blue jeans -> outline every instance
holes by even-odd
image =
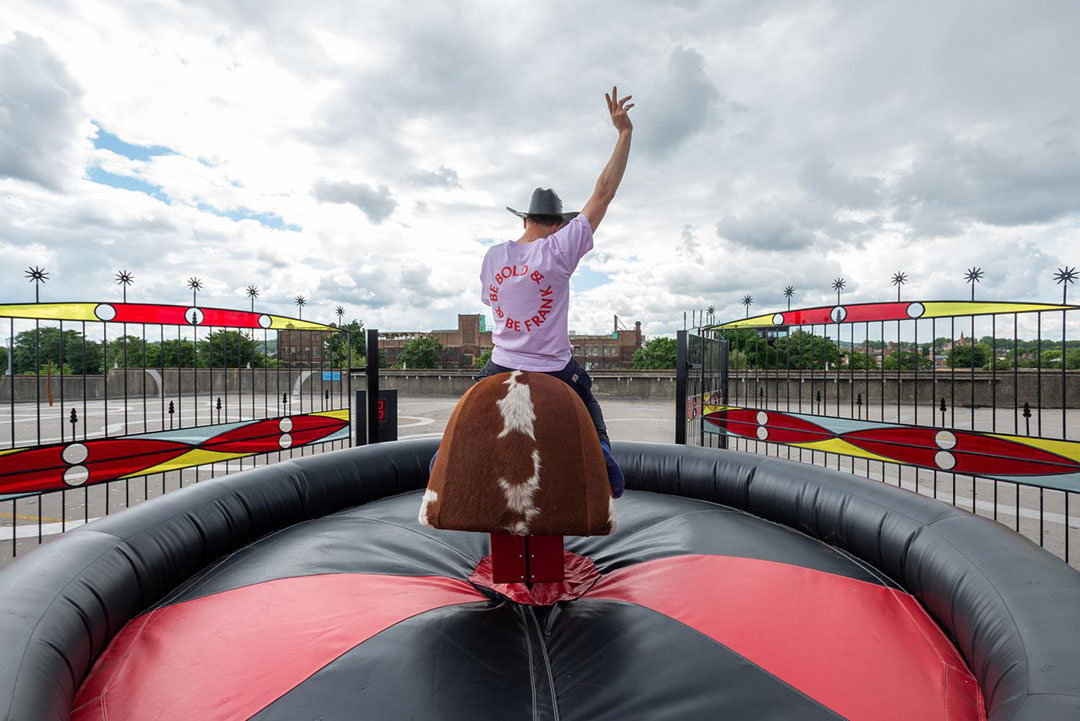
[[[592,380],[586,372],[572,357],[567,365],[561,370],[555,371],[545,371],[545,373],[560,379],[572,387],[583,401],[589,413],[601,441],[610,443],[601,408],[591,391]],[[489,360],[484,367],[476,380],[500,373],[510,372],[516,369],[501,366]]]

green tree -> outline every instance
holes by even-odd
[[[398,362],[396,367],[401,368],[420,369],[435,368],[439,367],[442,346],[434,336],[421,335],[406,343],[398,356]]]
[[[362,359],[366,356],[366,340],[363,321],[354,320],[339,326],[341,332],[327,334],[325,348],[326,356],[333,367],[345,368],[349,361],[349,345],[352,349],[351,361],[354,366],[363,365]]]
[[[481,355],[474,359],[474,368],[481,369],[490,361],[492,353],[492,348],[486,348],[481,354]]]
[[[1080,370],[1080,348],[1068,350],[1066,356],[1066,368],[1072,370]]]
[[[1061,350],[1044,350],[1041,354],[1041,364],[1043,368],[1052,367],[1061,368]]]
[[[748,366],[746,355],[742,351],[736,350],[729,350],[729,369],[734,370],[746,370]]]
[[[147,367],[195,367],[195,347],[192,341],[187,339],[174,339],[147,345]]]
[[[776,340],[774,349],[760,353],[756,363],[754,356],[749,359],[752,367],[767,368],[816,369],[835,369],[839,367],[839,349],[833,341],[824,337],[797,329],[788,336],[781,337]]]
[[[673,338],[657,337],[644,343],[642,347],[635,351],[633,358],[633,367],[637,369],[661,369],[676,368],[676,342]]]
[[[125,359],[128,367],[142,366],[142,348],[143,342],[141,338],[132,335],[128,335],[109,340],[107,346],[107,361],[110,367],[124,367]],[[125,340],[126,342],[126,357],[125,354]]]
[[[914,351],[908,350],[898,350],[884,359],[882,365],[885,370],[897,370],[899,365],[899,370],[931,369],[934,365],[930,358],[919,355]]]
[[[206,337],[198,341],[196,356],[198,367],[219,367],[246,368],[249,364],[253,367],[260,367],[262,356],[256,352],[255,343],[249,335],[240,331],[218,330],[211,333]]]
[[[992,355],[991,348],[983,344],[977,344],[973,346],[968,343],[961,345],[955,345],[947,354],[947,365],[952,368],[980,368],[988,363]]]
[[[733,367],[732,360],[738,354],[742,368],[783,367],[783,360],[780,359],[777,366],[776,349],[770,345],[767,339],[755,330],[738,329],[723,332],[723,337],[729,341],[729,367]],[[695,350],[691,349],[691,357]]]
[[[7,373],[8,367],[8,350],[7,345],[0,347],[0,375]]]
[[[50,361],[42,364],[40,372],[43,376],[51,375],[55,376],[66,375],[73,375],[72,369],[69,364],[65,363],[62,368]]]
[[[86,340],[84,357],[84,336],[75,330],[64,330],[62,338],[58,327],[45,327],[38,330],[29,330],[18,333],[15,338],[13,360],[15,374],[33,374],[36,368],[45,367],[51,361],[55,369],[59,367],[61,359],[61,344],[64,363],[71,369],[73,374],[100,374],[102,370],[101,343]]]
[[[853,370],[878,369],[878,364],[877,359],[872,355],[861,352],[854,351],[846,354],[848,367]]]

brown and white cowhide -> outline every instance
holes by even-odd
[[[515,371],[485,378],[469,389],[459,401],[449,420],[419,512],[419,523],[443,529],[522,535],[607,535],[615,529],[615,514],[605,464],[595,428],[581,399],[569,385],[547,374]]]

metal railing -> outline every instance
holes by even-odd
[[[925,494],[1003,523],[1076,566],[1080,524],[1076,501],[1080,490],[1080,345],[1078,305],[1057,304],[926,301],[827,306],[774,312],[679,333],[681,399],[686,409],[677,422],[687,443],[767,454],[839,469]],[[713,348],[703,354],[727,358],[726,369],[709,363],[696,348]]]
[[[77,525],[187,485],[246,468],[351,445],[352,362],[358,359],[351,333],[320,323],[245,310],[129,303],[40,303],[0,305],[0,328],[7,326],[6,376],[0,382],[0,556],[13,556]]]

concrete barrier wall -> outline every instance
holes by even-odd
[[[877,403],[938,404],[943,396],[949,406],[971,406],[973,395],[975,406],[1010,407],[1027,403],[1038,407],[1041,392],[1042,408],[1061,407],[1063,394],[1068,408],[1080,408],[1080,371],[1067,371],[1063,385],[1061,371],[1018,371],[1015,384],[1013,373],[956,372],[920,373],[917,382],[913,373],[888,376],[841,373],[804,373],[802,378],[751,372],[731,374],[730,387],[732,403],[753,406],[752,399],[766,396],[771,400],[803,397],[804,407],[821,392],[822,402],[849,404],[861,394],[864,403]],[[328,390],[333,397],[342,392],[341,382],[323,381],[321,371],[250,369],[166,369],[163,375],[159,369],[113,369],[108,376],[108,398],[123,397],[126,372],[128,396],[142,396],[144,385],[148,396],[157,397],[163,388],[166,396],[223,393],[254,393],[258,396],[300,392],[306,395],[322,395]],[[675,371],[590,371],[596,397],[675,399]],[[458,397],[473,384],[477,372],[450,370],[383,370],[380,386],[410,396],[438,395]],[[61,379],[28,376],[0,377],[0,403],[10,403],[13,385],[16,403],[46,401],[50,382],[55,402],[61,397]],[[103,376],[76,376],[64,376],[63,393],[65,400],[82,399],[85,386],[87,400],[105,399],[106,384]],[[353,376],[352,389],[361,390],[366,386],[362,373]]]
[[[1027,401],[1032,407],[1061,408],[1064,395],[1067,408],[1080,408],[1080,371],[1066,371],[1064,383],[1061,371],[1034,371],[1020,370],[1014,379],[1013,372],[1001,372],[995,376],[985,372],[940,371],[933,375],[920,373],[917,380],[914,374],[909,373],[883,378],[873,372],[868,376],[844,373],[815,374],[812,379],[807,371],[801,379],[750,373],[733,374],[729,382],[730,399],[733,405],[754,406],[753,399],[767,397],[770,401],[803,398],[804,410],[810,411],[808,404],[820,391],[823,403],[839,403],[848,406],[861,395],[863,403],[874,404],[904,404],[939,405],[943,397],[948,407],[1005,407],[1022,406]]]
[[[87,400],[103,400],[106,396],[111,399],[122,398],[126,392],[129,397],[141,397],[145,391],[148,396],[157,397],[163,393],[167,397],[231,393],[254,394],[258,396],[302,393],[306,395],[322,395],[328,390],[333,397],[342,391],[342,381],[322,381],[322,370],[226,369],[164,369],[141,369],[111,369],[107,377],[101,375],[52,377],[18,376],[0,376],[0,403],[11,403],[13,392],[15,403],[46,402],[50,387],[55,402],[59,402],[62,393],[64,400],[81,400],[85,396]],[[364,377],[359,376],[361,387]]]
[[[598,397],[653,398],[673,400],[675,395],[675,371],[638,372],[598,371],[589,373],[593,380],[593,392]],[[392,370],[382,372],[380,383],[381,389],[396,389],[400,394],[413,396],[432,395],[461,396],[473,383],[479,371],[422,370],[418,371],[404,371]],[[364,388],[364,381],[362,377],[354,380],[354,388]]]
[[[861,395],[864,403],[892,403],[937,405],[944,396],[948,406],[971,406],[974,391],[974,405],[1008,407],[1026,402],[1038,407],[1041,389],[1042,408],[1061,407],[1063,383],[1061,371],[1038,371],[1020,370],[1016,376],[1016,385],[1012,372],[998,373],[996,377],[989,373],[956,372],[920,373],[918,379],[911,373],[887,376],[841,373],[804,373],[802,378],[750,373],[733,373],[730,380],[731,399],[742,405],[754,405],[751,399],[766,394],[771,402],[779,397],[797,399],[801,390],[806,411],[810,400],[820,391],[824,402],[847,404]],[[675,371],[591,371],[594,393],[599,397],[675,399]],[[396,389],[403,395],[437,395],[460,396],[474,382],[475,372],[438,370],[410,371],[384,371],[380,384],[383,389]],[[1067,408],[1080,408],[1080,372],[1068,371],[1065,384]],[[363,379],[354,379],[354,388],[363,388]]]

